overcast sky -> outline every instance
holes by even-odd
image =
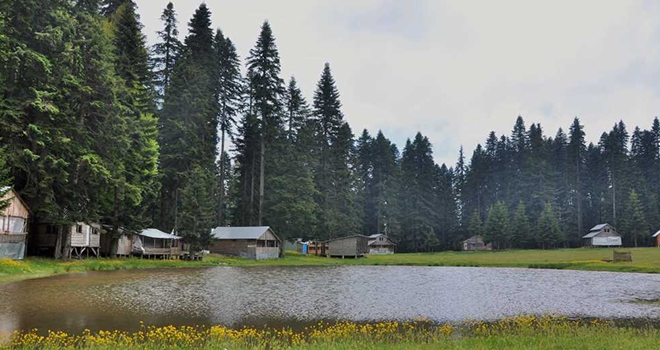
[[[527,125],[541,123],[547,136],[554,136],[559,126],[566,130],[576,115],[585,123],[588,141],[595,141],[618,120],[624,119],[631,133],[636,125],[647,129],[660,110],[660,1],[530,1],[414,0],[238,1],[207,0],[214,26],[221,28],[234,42],[242,59],[256,41],[262,22],[267,19],[271,24],[281,56],[283,79],[295,75],[309,102],[325,61],[330,63],[341,95],[345,117],[357,136],[366,127],[373,135],[380,129],[401,148],[418,130],[431,139],[437,161],[454,166],[460,145],[465,146],[468,158],[477,143],[483,142],[491,130],[509,135],[516,117],[522,115]],[[136,0],[149,43],[153,43],[161,26],[159,18],[168,1]],[[182,38],[187,34],[187,23],[202,0],[174,0]]]

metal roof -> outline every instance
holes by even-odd
[[[592,231],[598,231],[602,229],[609,224],[605,223],[603,224],[601,224],[597,225],[590,229],[590,233]]]
[[[154,228],[143,229],[138,235],[143,236],[156,239],[181,239],[182,237],[171,234],[166,233]]]
[[[268,226],[249,226],[247,227],[217,227],[212,230],[211,234],[214,238],[219,239],[257,239],[271,228]]]
[[[655,235],[654,233],[652,237],[656,237],[660,235],[660,231],[656,232]]]
[[[480,243],[484,243],[483,238],[481,235],[475,235],[461,242],[464,243],[473,244]]]
[[[593,231],[587,234],[582,237],[583,239],[592,238],[596,236],[601,232],[599,231]]]

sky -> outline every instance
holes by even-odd
[[[588,141],[595,142],[619,120],[624,120],[631,133],[635,126],[649,128],[654,117],[660,114],[660,1],[641,1],[563,0],[547,1],[505,0],[496,1],[459,0],[359,0],[235,1],[205,0],[212,13],[213,25],[234,41],[242,59],[254,45],[264,19],[271,24],[281,58],[283,79],[295,76],[309,103],[325,62],[329,62],[341,96],[345,117],[358,137],[365,127],[373,136],[380,130],[400,148],[419,131],[431,140],[436,161],[454,166],[461,145],[469,157],[478,143],[483,143],[491,130],[509,136],[516,118],[520,114],[528,125],[540,122],[547,136],[554,136],[560,126],[566,131],[576,116],[585,126]],[[153,44],[161,27],[160,16],[168,1],[154,0],[136,0],[148,43]],[[204,1],[192,0],[174,0],[182,39],[187,33],[187,24],[195,9]]]

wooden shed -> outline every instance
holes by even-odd
[[[180,258],[184,255],[190,253],[184,251],[182,237],[172,234],[166,233],[154,228],[148,228],[133,236],[131,240],[132,254],[146,258],[162,258],[160,259]]]
[[[15,259],[23,259],[25,255],[27,242],[29,212],[29,208],[16,192],[12,189],[4,188],[0,190],[6,194],[0,200],[4,201],[9,200],[8,206],[0,212],[0,259],[4,258]]]
[[[464,251],[475,251],[492,250],[492,245],[484,243],[483,237],[479,235],[475,235],[461,242],[461,249]]]
[[[654,243],[656,247],[660,247],[660,231],[658,231],[652,236],[654,239]]]
[[[379,255],[394,254],[396,245],[387,235],[383,234],[375,234],[369,236],[368,247],[369,245],[369,254],[374,255]]]
[[[42,222],[36,225],[35,236],[35,243],[38,253],[52,255],[57,258],[63,256],[66,258],[99,257],[100,251],[100,242],[101,228],[100,224],[79,222],[72,225],[62,225],[46,222]]]
[[[621,246],[622,244],[621,236],[613,226],[609,224],[605,223],[594,226],[583,238],[585,246],[592,247],[607,246],[605,247],[616,246]]]
[[[102,256],[111,257],[129,257],[132,252],[132,235],[123,228],[121,227],[117,228],[116,232],[113,232],[113,227],[108,225],[103,225],[102,230],[100,252]]]
[[[353,257],[355,258],[362,257],[369,253],[369,237],[362,235],[355,235],[351,236],[343,237],[327,241],[327,256],[332,257],[339,257],[343,258],[348,257]]]
[[[253,259],[266,259],[279,258],[281,255],[280,247],[282,243],[279,237],[273,231],[269,226],[250,226],[248,227],[216,227],[211,233],[213,240],[208,250],[212,253],[235,256]]]

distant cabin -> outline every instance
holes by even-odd
[[[248,227],[216,227],[211,233],[213,241],[208,249],[212,253],[242,257],[256,260],[279,258],[282,241],[269,226],[250,226]]]
[[[173,234],[166,233],[154,228],[147,228],[132,237],[131,248],[132,254],[146,258],[153,258],[168,259],[173,258],[177,259],[188,253],[184,251],[184,245],[181,237]]]
[[[368,244],[369,248],[369,254],[373,255],[377,255],[394,254],[396,245],[387,235],[383,234],[375,234],[369,236]]]
[[[343,258],[348,257],[353,257],[355,258],[362,257],[369,253],[369,237],[362,235],[352,235],[354,236],[343,237],[330,240],[327,243],[327,248],[326,255],[330,257],[339,257]]]
[[[20,197],[17,192],[12,189],[4,188],[0,189],[1,193],[7,191],[0,201],[9,201],[9,205],[4,210],[0,211],[0,259],[4,258],[13,259],[23,259],[25,255],[28,229],[29,209],[25,203]]]
[[[583,238],[584,245],[588,247],[611,246],[621,246],[622,244],[621,236],[614,227],[609,224],[605,223],[594,226]]]
[[[478,251],[491,250],[492,248],[491,244],[486,244],[483,239],[483,237],[479,235],[475,235],[461,242],[461,249],[464,251]]]
[[[655,241],[655,245],[656,247],[660,247],[660,231],[658,231],[651,237],[653,237]]]
[[[36,225],[35,236],[35,242],[37,253],[41,255],[50,255],[55,257],[59,257],[59,251],[67,258],[99,257],[100,249],[100,245],[101,225],[94,223],[88,223],[80,222],[70,225],[61,225],[49,222],[41,222]]]

